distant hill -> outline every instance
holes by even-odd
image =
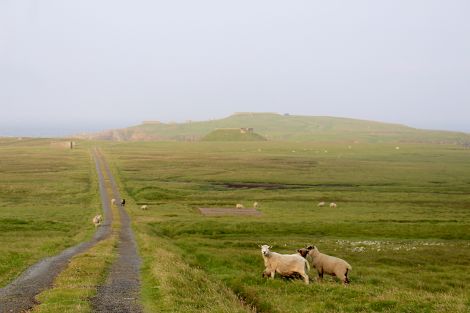
[[[200,140],[204,141],[266,141],[267,139],[260,135],[252,131],[252,129],[240,128],[224,128],[220,129],[216,129],[205,136]]]
[[[269,140],[321,141],[379,142],[384,141],[451,143],[470,143],[470,134],[446,131],[423,130],[412,128],[404,125],[337,117],[283,115],[272,113],[236,113],[226,118],[206,121],[179,123],[162,123],[155,121],[144,122],[143,124],[122,129],[118,129],[89,134],[75,136],[83,139],[110,140],[127,141],[125,140],[142,141],[175,140],[184,141],[192,141],[199,140],[216,129],[225,128],[253,128],[255,132]]]

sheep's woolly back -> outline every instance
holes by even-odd
[[[262,255],[264,260],[264,264],[266,268],[271,271],[275,271],[281,274],[289,274],[295,272],[302,273],[306,273],[310,268],[309,264],[304,258],[297,254],[285,255],[270,251],[268,255]]]
[[[321,270],[329,274],[333,274],[339,272],[346,272],[346,269],[352,270],[351,265],[345,261],[339,258],[332,256],[327,255],[322,253],[315,247],[309,251],[308,256],[311,260],[312,265],[318,270],[322,269]]]

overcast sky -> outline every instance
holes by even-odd
[[[179,121],[218,118],[240,111],[264,111],[308,115],[322,115],[358,118],[406,124],[414,127],[470,131],[470,0],[388,0],[298,1],[273,0],[199,1],[113,0],[0,0],[0,134],[47,134],[130,126],[144,120]]]

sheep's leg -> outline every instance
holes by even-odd
[[[308,284],[309,284],[309,276],[305,273],[302,274],[301,272],[300,274],[303,278],[305,283]]]
[[[344,275],[343,284],[349,284],[350,282],[349,278],[348,277],[348,269],[346,269],[346,271]]]
[[[277,271],[272,271],[271,274],[271,279],[274,279],[275,275],[275,272]]]
[[[323,279],[323,272],[319,271],[318,272],[318,277],[319,281],[322,281]]]

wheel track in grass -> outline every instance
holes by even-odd
[[[120,205],[121,199],[117,185],[108,165],[100,152],[97,152],[98,156],[102,163],[110,183],[113,195],[119,209],[121,224],[121,229],[119,230],[118,255],[115,261],[111,266],[103,285],[99,286],[97,294],[92,300],[92,304],[94,312],[134,312],[138,313],[143,311],[139,302],[140,282],[139,272],[141,263],[140,258],[137,252],[137,247],[131,227],[131,221],[123,206]]]
[[[71,258],[78,254],[82,253],[108,237],[111,233],[111,226],[113,218],[111,210],[109,205],[110,201],[106,190],[104,176],[100,165],[99,156],[99,152],[95,149],[93,153],[98,180],[101,200],[103,210],[104,220],[103,224],[97,229],[92,239],[86,242],[81,243],[66,249],[56,256],[45,258],[34,264],[25,270],[21,275],[8,285],[0,289],[0,313],[22,312],[32,308],[37,302],[34,296],[51,287],[55,278],[68,264]]]

